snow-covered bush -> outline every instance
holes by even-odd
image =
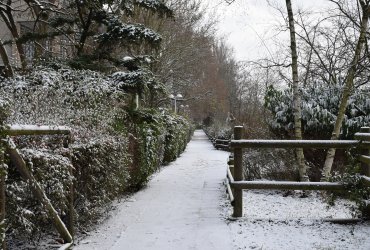
[[[133,156],[133,160],[130,166],[130,185],[134,188],[139,188],[147,182],[151,174],[158,170],[162,164],[175,160],[185,148],[190,136],[189,136],[192,132],[192,128],[190,123],[182,117],[170,113],[166,110],[159,111],[151,109],[142,109],[140,110],[130,111],[126,120],[131,120],[131,125],[127,129],[130,134],[129,139],[129,153]]]
[[[47,214],[42,205],[34,196],[29,183],[21,178],[15,167],[10,164],[7,185],[7,210],[12,212],[7,214],[7,227],[8,225],[7,237],[13,237],[15,236],[30,240],[35,240],[34,236],[39,234],[43,230],[49,230],[54,231]],[[55,208],[62,218],[66,215],[67,211],[68,197],[70,184],[73,180],[73,176],[70,175],[69,171],[70,163],[69,159],[51,150],[45,149],[33,150],[35,149],[22,149],[21,152],[23,157],[35,178],[43,189]]]
[[[127,118],[129,119],[131,124],[128,128],[130,134],[129,141],[129,152],[133,159],[133,160],[129,167],[130,177],[130,186],[135,189],[140,188],[147,183],[151,174],[158,170],[163,161],[166,133],[159,111],[151,110],[141,109],[143,110],[136,110],[129,113]]]
[[[246,180],[264,179],[273,180],[288,180],[295,181],[299,179],[299,175],[294,166],[295,162],[291,155],[295,153],[291,150],[281,149],[245,149],[243,155],[243,170],[244,176]]]
[[[126,135],[116,133],[113,127],[116,117],[123,112],[126,94],[115,86],[112,80],[100,73],[88,70],[74,70],[61,66],[56,69],[41,67],[37,68],[27,76],[19,76],[13,79],[4,79],[0,83],[0,95],[8,98],[11,102],[11,113],[6,123],[18,124],[65,125],[73,130],[74,143],[70,145],[72,162],[75,169],[73,177],[69,175],[68,168],[70,161],[63,156],[63,138],[56,136],[48,136],[16,137],[16,143],[37,179],[45,189],[48,197],[63,218],[66,212],[66,195],[68,195],[71,178],[73,178],[76,187],[75,198],[75,206],[78,224],[90,224],[101,212],[107,203],[123,193],[126,187],[129,174],[127,168],[128,156]],[[8,206],[20,213],[11,213],[7,215],[8,235],[29,237],[39,230],[48,221],[39,204],[30,193],[29,183],[24,182],[14,168],[7,182],[9,195]]]
[[[75,139],[78,143],[91,136],[103,138],[112,131],[111,125],[118,111],[122,109],[126,94],[117,88],[111,80],[100,73],[88,70],[73,70],[67,67],[62,67],[57,70],[43,67],[38,67],[29,76],[19,76],[14,79],[7,79],[0,82],[0,92],[1,96],[5,96],[12,101],[11,105],[12,113],[8,120],[8,123],[17,124],[65,125],[71,127],[74,131]]]
[[[306,86],[302,88],[302,125],[304,138],[322,139],[326,138],[330,138],[334,125],[338,111],[343,86],[339,84],[330,86],[318,83]],[[289,89],[283,90],[276,90],[273,86],[269,86],[266,93],[265,100],[265,106],[273,113],[273,118],[270,123],[271,128],[278,134],[282,134],[290,136],[293,134],[293,130],[292,95]],[[369,125],[370,119],[370,100],[368,88],[357,88],[354,92],[349,101],[345,117],[342,128],[341,138],[352,138],[354,134],[359,131],[360,127]]]
[[[129,184],[129,177],[128,166],[131,160],[127,152],[127,139],[117,136],[105,141],[91,139],[93,140],[87,144],[73,145],[72,163],[74,168],[75,187],[76,191],[75,204],[75,208],[77,212],[77,222],[82,226],[87,225],[96,220],[109,203],[116,198],[122,196],[126,191]]]
[[[169,115],[165,115],[163,119],[164,119],[166,129],[168,132],[165,139],[164,163],[168,163],[174,160],[184,151],[188,141],[189,141],[189,136],[192,132],[192,128],[190,124],[187,120],[180,116]]]
[[[16,143],[31,170],[62,218],[68,213],[67,201],[71,181],[74,181],[75,191],[74,205],[76,217],[77,229],[81,229],[97,220],[108,207],[108,203],[131,189],[136,189],[144,185],[150,177],[163,163],[166,155],[166,162],[174,160],[184,149],[190,134],[190,124],[184,118],[171,114],[167,110],[149,109],[131,110],[126,101],[129,97],[112,78],[90,70],[74,70],[67,67],[59,67],[55,69],[40,67],[29,75],[10,79],[3,79],[0,83],[0,95],[9,98],[11,113],[6,119],[6,123],[15,124],[64,125],[72,128],[74,140],[69,146],[70,151],[63,147],[63,136],[31,136],[14,138]],[[11,168],[7,184],[9,209],[17,212],[7,214],[7,234],[9,238],[18,239],[22,238],[39,239],[34,235],[41,235],[42,231],[51,227],[50,222],[38,201],[31,194],[30,184],[22,180],[15,168]],[[73,163],[73,177],[70,173],[70,163]]]
[[[302,88],[302,126],[304,139],[330,139],[338,111],[343,86],[339,84],[337,85],[327,85],[316,83]],[[292,96],[289,89],[283,90],[276,90],[273,86],[269,86],[266,93],[265,100],[265,107],[272,112],[272,117],[270,124],[271,130],[279,137],[292,138],[294,133],[292,105]],[[351,139],[355,133],[359,131],[361,127],[369,125],[370,119],[370,101],[368,88],[359,88],[354,90],[353,94],[350,98],[343,123],[340,139]],[[324,163],[326,154],[325,150],[305,149],[305,157],[309,166],[309,175],[311,180],[319,180],[322,167]],[[348,162],[347,156],[343,150],[337,150],[334,167],[334,171],[344,171],[344,167]]]
[[[214,122],[208,126],[203,127],[207,135],[211,138],[228,140],[232,138],[233,132],[231,125],[230,125],[223,123],[218,122]]]

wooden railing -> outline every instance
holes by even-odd
[[[26,125],[6,125],[0,128],[0,164],[1,168],[0,193],[0,220],[4,222],[6,212],[5,201],[6,183],[5,185],[6,168],[4,168],[4,155],[6,151],[9,154],[10,160],[17,169],[23,179],[31,184],[30,187],[34,195],[40,202],[53,223],[56,229],[66,244],[65,244],[59,249],[67,249],[71,247],[73,243],[74,223],[74,209],[73,205],[74,195],[74,186],[71,182],[68,205],[67,226],[66,226],[49,200],[41,186],[37,181],[19,152],[13,140],[8,136],[37,135],[65,135],[64,147],[68,147],[72,139],[71,129],[63,126],[48,126]],[[3,239],[2,248],[5,249],[6,247],[5,239]],[[73,168],[72,162],[69,170],[72,175]]]
[[[234,129],[234,140],[230,141],[229,145],[233,152],[233,157],[229,158],[227,173],[227,190],[232,204],[234,208],[233,213],[234,217],[243,217],[243,189],[261,189],[304,190],[324,190],[335,191],[344,189],[344,185],[336,182],[304,182],[282,181],[245,181],[243,175],[243,148],[340,148],[345,149],[358,147],[362,149],[362,152],[358,159],[362,164],[361,173],[363,181],[370,183],[370,156],[369,152],[370,146],[370,128],[367,127],[361,128],[361,132],[355,134],[355,140],[243,140],[242,137],[243,126],[236,126]]]

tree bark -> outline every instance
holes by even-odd
[[[353,92],[355,73],[356,73],[358,64],[360,60],[362,50],[366,41],[366,34],[368,27],[368,23],[370,7],[368,2],[360,1],[360,3],[362,10],[362,18],[361,22],[360,33],[355,50],[355,54],[352,60],[351,65],[347,73],[346,81],[343,90],[342,97],[340,102],[338,114],[336,120],[333,131],[331,139],[336,141],[339,137],[339,136],[348,103],[349,98]],[[327,153],[326,158],[323,169],[322,176],[322,180],[327,180],[330,176],[330,174],[334,160],[336,149],[334,148],[330,148]]]
[[[302,139],[301,111],[301,96],[299,84],[298,71],[298,57],[296,45],[295,28],[291,0],[286,0],[286,4],[288,15],[289,23],[290,39],[290,43],[292,59],[291,67],[292,71],[292,76],[293,82],[292,86],[293,94],[293,105],[294,127],[294,133],[295,139],[300,140]],[[299,173],[300,181],[308,181],[307,171],[307,167],[304,161],[304,153],[302,148],[296,148],[296,155]]]
[[[5,70],[5,75],[8,77],[12,77],[14,76],[14,72],[12,67],[10,63],[9,57],[1,39],[0,40],[0,55],[2,60],[4,64]]]
[[[2,20],[5,24],[10,32],[15,42],[21,64],[22,70],[25,70],[27,67],[27,63],[22,43],[19,41],[20,35],[17,28],[16,23],[13,16],[13,11],[15,11],[11,8],[12,2],[11,0],[7,0],[7,7],[0,10],[0,15],[3,20]]]

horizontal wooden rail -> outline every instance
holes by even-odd
[[[354,136],[355,139],[358,140],[370,141],[370,133],[363,133],[359,132],[361,133],[356,133]]]
[[[232,175],[229,167],[227,167],[227,177],[230,182],[234,182],[234,180],[233,175]]]
[[[228,193],[231,204],[234,205],[234,196],[232,190],[230,186],[230,182],[227,178],[226,182],[227,192]]]
[[[222,144],[226,145],[229,144],[230,140],[217,139],[215,140],[217,144]]]
[[[359,161],[363,163],[370,164],[370,156],[362,155],[360,155],[358,159]]]
[[[64,244],[60,247],[59,246],[58,250],[65,250],[72,249],[74,243],[72,240],[72,242]]]
[[[366,176],[362,175],[364,176],[361,176],[362,180],[368,185],[370,185],[370,177]]]
[[[262,189],[285,190],[328,190],[332,191],[337,190],[344,190],[343,184],[330,182],[303,182],[281,181],[234,181],[230,183],[231,188],[242,189]]]
[[[231,140],[230,145],[233,148],[349,148],[358,146],[360,143],[356,140]]]
[[[28,125],[9,125],[8,127],[3,130],[3,134],[12,136],[29,135],[70,135],[72,130],[68,127],[64,126],[48,126]]]

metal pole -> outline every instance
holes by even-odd
[[[242,181],[243,179],[243,168],[242,159],[243,155],[242,148],[234,148],[234,180],[237,181]],[[235,201],[233,216],[236,217],[242,217],[243,215],[243,189],[239,188],[235,188],[234,191],[234,203]],[[243,127],[241,126],[235,126],[234,129],[234,140],[238,140],[242,139]]]

